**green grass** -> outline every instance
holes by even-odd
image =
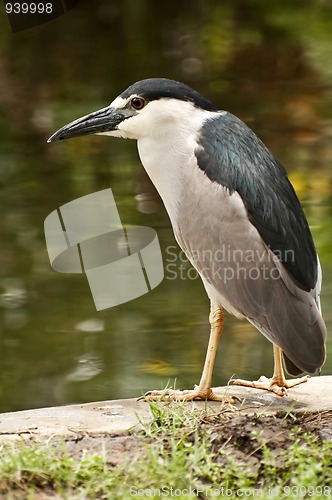
[[[4,446],[1,451],[0,466],[0,493],[5,494],[19,490],[29,495],[28,499],[34,497],[32,491],[43,490],[54,490],[63,494],[66,499],[65,492],[69,493],[72,490],[77,490],[78,498],[82,497],[80,493],[91,494],[93,498],[99,492],[105,492],[111,476],[107,468],[105,457],[100,454],[91,454],[86,452],[78,462],[69,456],[65,449],[62,451],[56,450],[44,445],[16,445]]]
[[[190,498],[232,498],[246,497],[267,499],[274,498],[332,498],[332,443],[320,440],[310,432],[291,413],[285,416],[253,417],[254,430],[250,430],[251,420],[228,412],[213,413],[207,405],[204,409],[197,409],[194,405],[150,403],[153,419],[149,424],[142,424],[142,430],[138,438],[142,444],[142,451],[135,459],[116,467],[110,465],[111,460],[101,442],[100,453],[96,454],[84,451],[80,459],[69,456],[65,442],[60,448],[47,445],[3,445],[0,451],[0,493],[6,498],[35,498],[35,492],[58,493],[62,498],[75,499],[111,498],[122,499],[151,497]],[[272,429],[280,427],[280,435]]]

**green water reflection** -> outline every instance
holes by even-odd
[[[144,390],[163,387],[176,379],[179,387],[191,388],[199,380],[208,337],[208,300],[199,279],[179,253],[163,206],[140,165],[134,142],[95,137],[88,137],[57,144],[46,144],[47,137],[66,122],[105,105],[133,81],[150,76],[164,76],[184,81],[201,91],[220,106],[240,116],[255,130],[287,168],[306,212],[320,256],[324,275],[322,305],[329,332],[332,326],[331,199],[332,161],[332,72],[330,66],[332,47],[332,10],[320,2],[303,2],[300,8],[290,7],[288,1],[272,5],[256,0],[249,9],[244,1],[170,1],[162,16],[155,1],[117,2],[99,0],[90,5],[81,4],[65,16],[47,25],[13,35],[5,18],[0,19],[1,37],[0,60],[1,81],[0,112],[0,200],[2,217],[0,227],[0,411],[140,395]],[[102,312],[96,312],[85,276],[59,274],[50,269],[43,232],[43,219],[56,208],[76,198],[108,187],[112,188],[123,224],[145,225],[156,229],[163,251],[166,278],[154,291],[133,301]],[[227,316],[214,373],[214,384],[225,384],[232,375],[251,378],[270,374],[272,367],[272,346],[249,324]],[[322,374],[332,373],[332,341],[329,337],[328,356]]]

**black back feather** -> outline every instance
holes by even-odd
[[[317,254],[307,221],[299,201],[283,167],[273,156],[260,139],[240,119],[229,113],[223,113],[218,117],[207,120],[203,126],[198,140],[199,146],[195,151],[199,168],[204,171],[211,181],[217,182],[228,189],[230,193],[238,192],[242,199],[247,210],[250,222],[255,226],[265,243],[275,253],[298,286],[304,290],[309,291],[315,287],[317,280]]]

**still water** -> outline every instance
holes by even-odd
[[[46,140],[57,128],[76,118],[106,105],[120,92],[137,79],[157,75],[185,81],[225,109],[237,114],[254,129],[286,167],[305,210],[321,260],[323,271],[322,307],[329,333],[332,326],[332,231],[331,227],[332,205],[331,189],[332,171],[332,76],[323,61],[332,43],[331,28],[325,26],[326,37],[317,42],[314,26],[306,21],[307,39],[301,32],[301,19],[315,19],[318,33],[324,33],[325,15],[312,3],[300,13],[259,7],[249,16],[240,9],[240,2],[225,2],[224,11],[218,2],[190,2],[194,7],[190,12],[172,2],[177,21],[166,18],[161,21],[150,2],[137,2],[145,11],[108,10],[109,2],[98,1],[92,14],[86,5],[45,27],[14,35],[5,27],[3,31],[0,136],[0,186],[1,190],[0,263],[0,412],[50,405],[139,396],[146,390],[163,388],[168,384],[190,389],[199,379],[207,347],[209,302],[199,278],[178,249],[163,205],[140,164],[134,142],[92,136],[61,143],[47,144]],[[53,271],[48,260],[43,226],[46,216],[60,206],[76,198],[110,187],[113,192],[123,225],[147,226],[156,229],[162,249],[166,277],[157,288],[133,301],[99,312],[95,308],[85,275],[61,274]],[[213,381],[215,385],[225,384],[231,376],[254,379],[263,374],[270,376],[273,367],[272,346],[253,326],[227,315],[217,357]],[[121,19],[123,34],[121,49],[109,41],[111,27]],[[327,360],[321,374],[332,374],[332,340],[329,334]],[[144,25],[144,13],[148,12],[156,23],[154,31]],[[90,30],[95,34],[93,48],[83,42]],[[113,52],[107,62],[105,47]],[[108,71],[107,65],[118,68],[116,72]],[[130,70],[124,61],[133,61]],[[70,33],[74,28],[76,36],[72,39]],[[86,72],[87,64],[95,70]]]
[[[127,141],[118,146],[122,155],[104,159],[111,164],[112,174],[110,181],[99,182],[89,170],[89,160],[77,176],[78,189],[53,191],[52,177],[34,185],[28,173],[23,181],[15,168],[2,191],[3,213],[1,263],[1,387],[0,399],[2,411],[54,404],[136,396],[151,388],[162,388],[169,382],[173,385],[175,378],[179,387],[192,387],[199,379],[208,337],[208,300],[199,278],[177,247],[164,209],[145,177],[135,151]],[[155,290],[133,301],[105,311],[96,312],[86,277],[82,275],[59,274],[50,269],[43,233],[43,219],[58,206],[79,196],[93,192],[107,186],[112,187],[123,225],[135,223],[152,227],[157,231],[162,248],[165,272],[165,279]],[[225,384],[231,375],[254,378],[263,373],[270,375],[272,367],[272,350],[270,344],[249,324],[227,315],[225,329],[219,348],[214,377],[214,384]],[[314,200],[304,204],[321,256],[325,278],[322,298],[327,326],[331,329],[331,268],[329,260],[330,244],[330,204]],[[61,150],[61,168],[65,169],[66,157],[71,154],[71,148],[82,148],[105,142],[112,152],[112,143],[103,138],[89,138],[76,142],[51,145]],[[329,374],[332,368],[330,356],[321,373]],[[25,162],[24,155],[16,155],[16,166]]]

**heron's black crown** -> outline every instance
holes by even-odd
[[[133,95],[138,95],[149,101],[157,100],[163,98],[170,98],[192,102],[196,107],[213,112],[218,110],[215,105],[205,98],[199,93],[183,83],[172,80],[161,78],[152,78],[150,79],[146,79],[135,83],[125,90],[120,96],[124,99],[128,98]]]

